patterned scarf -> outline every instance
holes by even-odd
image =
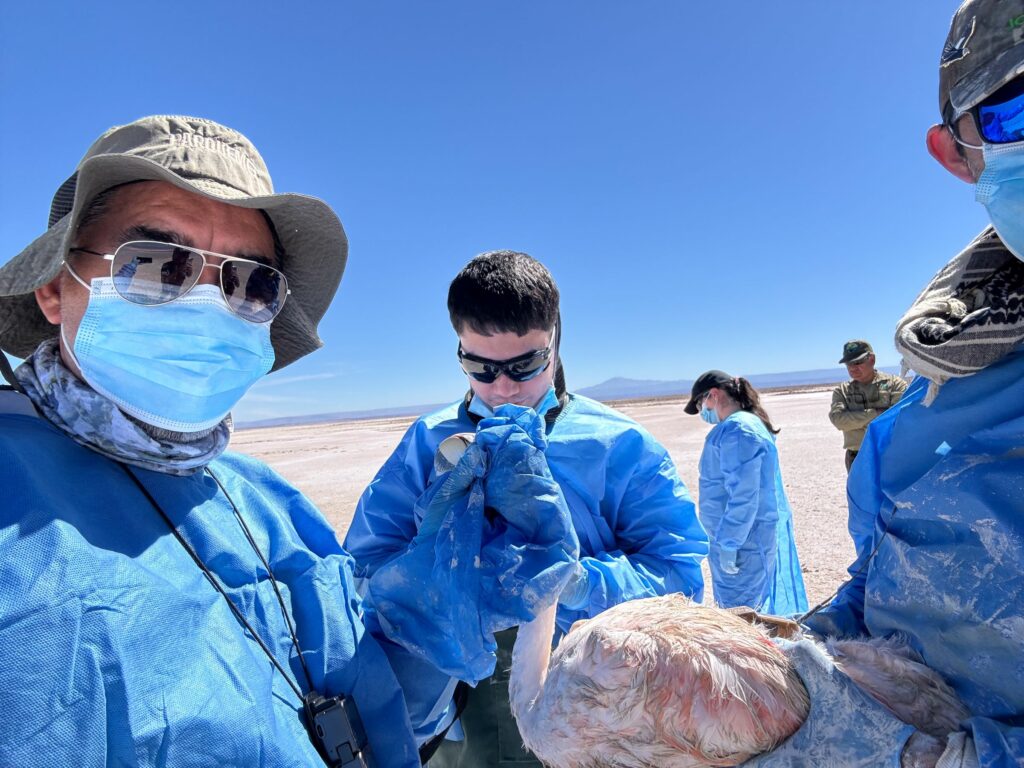
[[[969,376],[998,361],[1024,341],[1024,263],[1005,248],[990,226],[935,276],[897,325],[895,343],[903,358],[903,370],[912,369],[931,382],[923,404],[929,405],[938,393],[939,387],[951,378]]]
[[[232,429],[230,416],[209,431],[185,434],[159,429],[129,418],[111,402],[96,392],[66,368],[60,358],[58,339],[54,338],[43,342],[16,372],[17,378],[36,407],[45,418],[76,442],[111,459],[145,469],[178,476],[195,474],[227,448]]]

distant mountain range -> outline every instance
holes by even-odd
[[[574,390],[580,394],[601,401],[635,399],[689,394],[694,381],[689,379],[668,381],[652,380],[643,380],[616,377],[590,387]],[[849,379],[845,367],[831,368],[792,372],[744,375],[756,389],[763,389],[837,383]],[[894,366],[887,367],[883,366],[879,370],[898,374],[899,368]]]
[[[236,429],[275,427],[348,421],[379,419],[407,416],[416,416],[436,410],[447,404],[431,404],[412,406],[398,406],[376,409],[299,415],[241,422],[235,424]]]
[[[601,401],[639,399],[677,395],[688,395],[694,381],[687,379],[670,381],[633,379],[621,377],[615,377],[596,385],[571,391]],[[284,417],[236,423],[237,429],[275,427],[420,415],[438,409],[442,404],[413,405],[367,410],[335,412]],[[745,375],[747,379],[758,389],[763,389],[837,383],[846,380],[848,376],[845,367],[792,372]],[[881,366],[879,370],[898,374],[899,368],[895,366]]]

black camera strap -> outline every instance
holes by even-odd
[[[4,352],[0,349],[0,376],[17,392],[24,394],[24,390],[15,375],[9,361]]]
[[[442,745],[448,732],[460,718],[468,702],[470,686],[465,682],[460,680],[457,684],[453,694],[453,701],[455,709],[451,722],[442,730],[425,743],[419,747],[419,758],[422,765],[426,765],[430,759]]]
[[[164,521],[183,548],[200,569],[214,588],[220,593],[239,622],[249,633],[300,699],[304,699],[304,694],[241,611],[230,598],[224,588],[202,560],[196,551],[165,512],[150,492],[128,465],[121,463],[120,465]],[[310,690],[314,689],[291,623],[275,580],[271,571],[232,499],[212,472],[206,467],[207,472],[228,500],[250,543],[266,568],[285,617],[292,641],[303,667]]]
[[[296,652],[311,692],[315,689],[299,643],[295,629],[276,580],[269,563],[258,546],[240,511],[219,479],[207,466],[204,471],[212,478],[231,506],[235,517],[239,523],[249,543],[266,570],[274,591]]]
[[[323,696],[315,689],[282,594],[268,562],[256,542],[239,509],[219,479],[207,466],[205,471],[213,480],[232,508],[235,517],[243,531],[247,540],[267,572],[308,685],[309,692],[304,694],[238,607],[230,598],[227,591],[135,473],[127,464],[119,463],[152,506],[159,514],[183,548],[226,602],[237,620],[249,633],[302,702],[306,728],[312,742],[326,763],[333,768],[368,768],[368,740],[354,701],[344,696]]]

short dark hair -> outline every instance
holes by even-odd
[[[459,273],[450,285],[447,302],[451,323],[457,334],[467,328],[484,335],[513,332],[521,336],[533,330],[549,330],[555,326],[559,313],[559,291],[551,274],[539,261],[524,253],[504,250],[483,253],[471,260]]]

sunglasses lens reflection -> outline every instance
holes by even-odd
[[[193,288],[200,278],[204,266],[202,256],[198,253],[169,243],[155,242],[131,242],[121,246],[115,253],[112,265],[112,273],[115,290],[125,299],[136,304],[155,305],[167,303],[180,297]],[[278,270],[251,261],[231,259],[223,262],[220,268],[220,278],[223,294],[231,310],[242,318],[255,323],[269,322],[279,313],[287,293],[286,280]]]
[[[151,305],[169,302],[191,289],[198,280],[202,269],[202,260],[199,254],[164,243],[150,242],[126,244],[117,249],[112,266],[112,273],[115,290],[128,301],[139,304]]]
[[[508,376],[515,381],[520,382],[528,381],[541,373],[547,368],[549,355],[548,350],[542,350],[537,352],[529,359],[515,363],[511,363],[505,367],[505,371]]]
[[[530,354],[526,359],[513,362],[483,362],[479,360],[473,360],[466,356],[460,356],[463,370],[476,381],[488,384],[493,383],[497,378],[502,373],[512,380],[518,382],[524,382],[536,377],[547,368],[550,354],[549,350],[541,350]]]
[[[281,287],[282,275],[274,269],[250,262],[238,261],[229,261],[222,266],[221,277],[223,291],[229,305],[236,314],[250,321],[260,323],[270,321],[280,310],[282,294]]]

